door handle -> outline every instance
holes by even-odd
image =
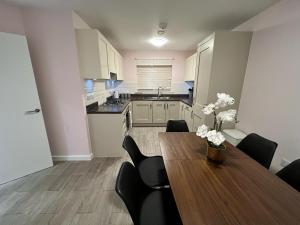
[[[33,114],[41,112],[40,111],[40,109],[34,109],[36,110],[26,111],[25,114]]]

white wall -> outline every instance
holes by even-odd
[[[300,0],[289,0],[280,2],[237,28],[234,30],[255,31],[253,35],[249,57],[239,110],[239,117],[240,123],[236,126],[240,129],[248,133],[255,132],[275,141],[279,144],[271,167],[275,170],[281,169],[280,162],[282,158],[292,161],[300,157],[300,121],[299,117],[300,113],[299,99],[300,95]]]

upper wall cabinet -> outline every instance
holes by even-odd
[[[78,51],[80,71],[81,75],[84,79],[110,79],[108,64],[108,59],[107,44],[103,37],[98,30],[94,29],[76,29],[76,38]]]
[[[197,73],[194,88],[193,111],[198,117],[199,121],[199,124],[207,123],[212,126],[212,117],[207,117],[201,112],[203,105],[216,101],[218,91],[219,92],[224,92],[231,95],[235,98],[235,103],[234,108],[238,109],[247,64],[251,40],[252,33],[248,32],[242,32],[220,31],[222,32],[217,32],[207,38],[198,45],[197,54]]]
[[[115,52],[115,60],[116,70],[117,76],[117,80],[124,80],[123,75],[123,59],[121,55],[116,51]]]
[[[196,70],[196,65],[197,53],[196,53],[192,55],[186,59],[185,64],[185,79],[183,80],[188,81],[193,81],[195,80]]]
[[[117,73],[116,62],[115,58],[116,58],[115,54],[116,56],[116,51],[114,49],[111,45],[107,45],[108,59],[108,64],[109,72],[112,73],[118,74]]]
[[[85,79],[111,79],[110,73],[117,74],[117,80],[123,80],[122,67],[122,56],[118,52],[105,38],[97,29],[76,29],[76,36],[81,76]]]

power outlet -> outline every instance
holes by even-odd
[[[290,164],[290,161],[286,160],[288,159],[282,158],[281,161],[280,165],[283,167],[285,167]]]

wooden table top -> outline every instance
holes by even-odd
[[[231,225],[250,224],[269,225],[273,224],[288,225],[293,225],[300,224],[300,193],[295,190],[255,161],[229,143],[225,144],[227,148],[224,163],[218,166],[206,160],[206,141],[195,135],[195,133],[159,133],[159,140],[164,161],[173,194],[184,225],[219,225],[226,224]]]

